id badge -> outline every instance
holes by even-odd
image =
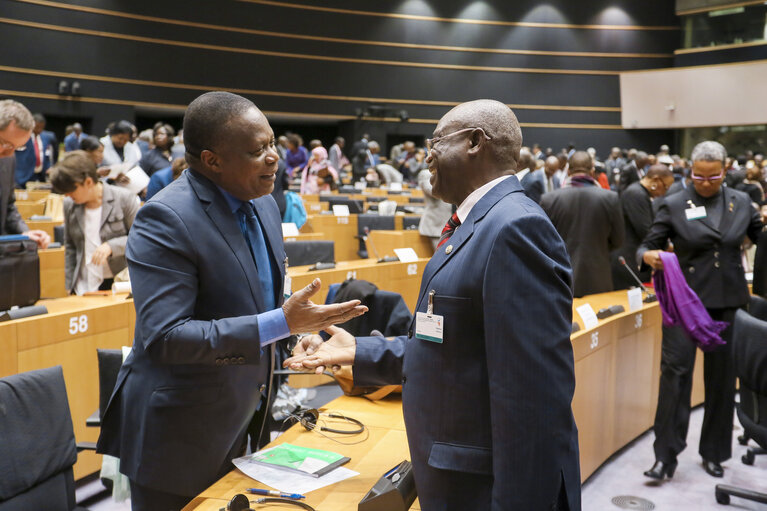
[[[704,218],[707,216],[706,208],[703,206],[697,206],[699,207],[689,208],[685,210],[686,217],[688,221]]]
[[[426,313],[420,312],[416,312],[416,338],[438,343],[443,343],[443,332],[444,318],[440,315],[433,314],[433,298],[436,292],[432,289],[428,295],[428,304]]]
[[[284,277],[283,294],[285,299],[289,298],[292,293],[292,280],[290,276],[289,278],[288,271],[288,257],[286,256],[284,260]]]
[[[417,312],[416,315],[416,330],[415,328],[416,337],[423,340],[439,343],[443,343],[443,329],[444,321],[443,316],[433,314],[429,314],[421,312]]]

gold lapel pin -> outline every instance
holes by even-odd
[[[447,254],[450,254],[452,251],[453,247],[452,245],[448,245],[445,250],[446,255]]]
[[[729,211],[732,212],[734,211],[734,206],[733,202],[730,202],[729,205]]]

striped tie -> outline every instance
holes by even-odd
[[[446,224],[442,231],[440,239],[438,243],[437,248],[438,248],[449,239],[456,229],[461,223],[456,213],[453,214]]]

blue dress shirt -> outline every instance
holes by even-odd
[[[271,268],[268,273],[260,270],[258,271],[262,287],[265,283],[264,277],[271,281],[271,291],[263,294],[268,311],[257,315],[257,321],[260,343],[262,347],[289,336],[290,332],[282,307],[275,308],[273,285],[273,280],[266,276],[271,274]],[[254,221],[249,222],[246,239],[246,243],[251,247],[251,251],[254,255],[259,252],[266,255],[268,262],[268,253],[264,234],[257,218],[253,218]],[[232,195],[222,188],[218,187],[225,198],[236,221],[240,226],[240,210],[246,203]],[[254,248],[255,243],[260,243],[260,248]],[[254,258],[253,262],[257,264],[259,258]],[[270,268],[271,264],[267,263],[264,265]],[[253,207],[251,202],[249,208]]]

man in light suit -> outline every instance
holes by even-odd
[[[278,161],[273,132],[266,118],[250,100],[227,92],[212,92],[201,95],[189,105],[184,118],[185,147],[190,169],[146,203],[139,211],[129,235],[126,254],[129,266],[136,309],[135,337],[132,352],[120,370],[115,389],[104,416],[97,450],[120,458],[120,469],[130,480],[133,511],[178,509],[232,468],[231,459],[244,454],[249,426],[254,450],[263,428],[273,367],[274,343],[294,333],[313,331],[356,316],[367,310],[356,301],[317,307],[308,300],[321,286],[318,279],[283,303],[285,259],[278,208],[271,194]]]
[[[403,384],[403,408],[418,497],[423,510],[580,510],[580,486],[577,431],[571,409],[574,386],[574,365],[570,335],[572,308],[569,262],[564,244],[544,212],[525,195],[514,173],[521,144],[521,132],[515,116],[508,106],[490,99],[460,104],[444,116],[435,129],[427,161],[432,174],[432,194],[459,207],[445,228],[440,246],[424,270],[415,318],[407,335],[388,341],[382,337],[355,337],[336,327],[329,328],[332,338],[323,344],[315,337],[305,338],[285,364],[293,368],[321,369],[340,364],[353,364],[355,385]]]
[[[23,220],[15,205],[15,176],[16,160],[14,154],[16,148],[24,145],[29,138],[34,125],[33,117],[26,107],[20,103],[13,100],[0,100],[0,235],[13,234],[24,234],[37,243],[39,248],[46,249],[50,241],[50,236],[43,230],[30,230]]]

